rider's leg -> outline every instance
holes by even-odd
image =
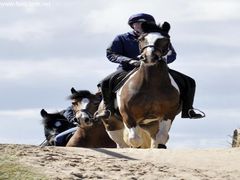
[[[181,96],[182,102],[183,100],[182,109],[182,118],[201,118],[205,116],[201,114],[195,112],[193,106],[194,99],[196,86],[195,80],[190,77],[183,74],[174,70],[170,69],[169,68],[169,73],[171,74],[178,85],[180,90]]]
[[[112,76],[114,76],[116,72],[114,72],[103,79],[100,83],[100,88],[102,96],[102,99],[104,106],[103,110],[96,115],[96,118],[100,118],[107,119],[110,117],[112,112],[113,112],[114,108],[113,106],[112,91],[110,84],[110,79],[111,81]]]
[[[121,69],[120,69],[115,72],[109,75],[100,82],[100,85],[104,107],[103,111],[99,112],[96,116],[96,118],[101,118],[108,119],[114,111],[114,94],[113,89],[117,83],[115,82],[118,82],[122,80],[125,76],[127,73],[127,72]]]
[[[104,107],[103,111],[98,113],[96,117],[99,118],[103,118],[105,119],[110,117],[112,112],[113,112],[114,109],[112,101],[113,101],[112,98],[112,93],[109,86],[109,79],[104,79],[101,84],[101,90],[102,98],[104,106]]]

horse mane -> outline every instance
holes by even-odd
[[[90,91],[86,90],[80,90],[78,91],[77,91],[69,96],[68,99],[72,100],[75,99],[89,98],[93,95],[92,94]]]
[[[141,26],[144,33],[148,33],[155,32],[161,33],[163,36],[168,38],[170,37],[168,33],[169,29],[167,30],[163,29],[161,26],[154,23],[148,22],[143,22]],[[170,24],[169,27],[170,29]]]

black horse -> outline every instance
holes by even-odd
[[[69,123],[69,121],[63,116],[61,112],[52,113],[48,113],[46,110],[42,109],[40,112],[41,115],[43,119],[42,118],[42,122],[44,127],[44,132],[46,139],[41,145],[42,146],[54,146],[55,144],[54,138],[60,133],[69,129],[76,126],[72,125],[74,124]],[[65,145],[66,145],[72,134],[70,134],[66,139],[64,146]]]

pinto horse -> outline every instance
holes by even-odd
[[[145,140],[140,132],[144,131],[148,135],[150,142],[150,148],[166,148],[166,144],[169,138],[168,132],[175,117],[181,110],[180,92],[176,83],[169,73],[167,64],[164,56],[166,56],[169,50],[170,40],[168,34],[164,33],[161,28],[156,25],[152,24],[143,23],[142,27],[145,33],[139,38],[139,45],[141,52],[141,63],[139,68],[131,74],[129,78],[117,92],[117,103],[122,120],[128,133],[128,137],[122,139],[132,147],[141,147]],[[120,139],[112,131],[110,135],[115,141]]]
[[[93,118],[96,111],[101,100],[101,98],[100,94],[93,94],[88,91],[83,90],[81,91],[76,91],[73,87],[71,90],[72,95],[69,97],[72,101],[73,108],[76,114],[76,118],[78,122],[79,126],[78,126],[77,130],[68,142],[66,146],[73,147],[78,147],[99,148],[115,148],[116,144],[108,135],[102,122],[103,121],[97,121]]]

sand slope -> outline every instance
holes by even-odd
[[[75,148],[47,147],[41,148],[37,146],[27,145],[0,144],[0,156],[7,154],[17,158],[21,164],[30,166],[42,173],[46,174],[49,179],[178,179],[192,179],[190,180],[199,179],[233,179],[240,180],[240,148],[196,150],[170,150],[148,149],[95,149]]]

